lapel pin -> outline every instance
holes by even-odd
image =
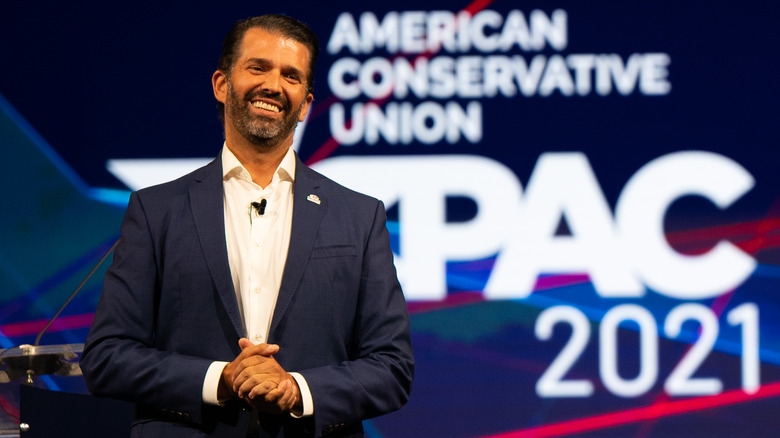
[[[321,201],[318,196],[314,194],[311,194],[307,196],[307,200],[319,205],[321,204]]]

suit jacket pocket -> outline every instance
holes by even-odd
[[[353,257],[357,256],[357,251],[354,245],[335,245],[333,246],[327,246],[315,247],[312,249],[311,258],[313,259],[317,258],[334,257]]]

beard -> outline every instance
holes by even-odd
[[[303,108],[303,101],[300,107],[293,111],[289,102],[282,94],[272,94],[266,93],[261,90],[247,93],[242,100],[233,88],[232,82],[228,79],[227,83],[228,87],[227,99],[225,109],[239,134],[257,146],[263,146],[276,143],[290,136],[297,125],[299,116]],[[258,97],[268,98],[277,102],[283,114],[282,120],[277,120],[252,113],[250,108],[252,99]]]

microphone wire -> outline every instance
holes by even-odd
[[[121,240],[120,236],[107,251],[87,275],[80,284],[59,309],[37,336],[33,345],[37,347],[44,333],[49,329],[52,324],[58,317],[65,308],[85,285],[116,247]]]

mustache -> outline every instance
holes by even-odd
[[[269,93],[263,90],[255,90],[257,91],[252,91],[246,94],[244,98],[245,102],[251,102],[253,99],[260,98],[272,101],[284,111],[289,111],[291,107],[288,100],[282,94],[274,93]]]

